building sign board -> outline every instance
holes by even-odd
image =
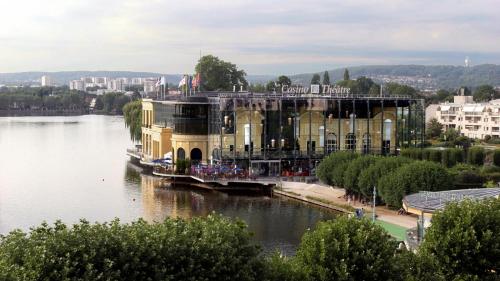
[[[314,84],[309,87],[300,86],[296,85],[294,86],[282,85],[282,93],[292,95],[296,95],[298,96],[307,94],[326,95],[332,96],[332,95],[340,97],[348,97],[351,93],[350,88],[344,87],[337,85],[324,85]]]

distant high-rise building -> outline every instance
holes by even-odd
[[[156,78],[146,78],[144,79],[143,80],[144,92],[147,93],[152,93],[156,91],[156,84],[158,79]]]
[[[49,76],[45,75],[41,77],[41,86],[43,87],[50,86],[54,86],[54,83],[51,77]]]
[[[82,80],[71,80],[69,84],[70,89],[73,90],[85,91],[85,82]]]

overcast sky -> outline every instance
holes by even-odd
[[[488,63],[500,64],[500,0],[364,0],[360,1],[342,0],[306,0],[302,1],[250,0],[59,0],[0,0],[0,72],[84,70],[117,70],[150,71],[165,73],[192,73],[200,54],[213,54],[236,64],[251,74],[289,74],[318,71],[346,66],[376,64],[443,64],[462,65],[465,57],[469,56],[473,64]]]

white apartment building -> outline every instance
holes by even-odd
[[[454,128],[460,132],[464,136],[472,138],[483,139],[488,135],[492,137],[500,137],[500,99],[494,100],[487,103],[475,103],[472,96],[454,96],[454,103],[442,103],[437,106],[435,112],[435,117],[438,121],[440,123],[444,125],[443,129]],[[432,110],[426,110],[426,114],[432,114]]]
[[[72,91],[73,90],[85,91],[85,82],[82,80],[72,80],[71,82],[70,80],[69,87]]]
[[[41,85],[42,87],[49,86],[54,86],[55,84],[51,77],[46,75],[45,75],[41,77]]]

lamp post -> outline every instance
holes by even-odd
[[[376,188],[377,187],[373,186],[373,208],[372,221],[375,222],[376,216],[375,210],[376,196]]]

